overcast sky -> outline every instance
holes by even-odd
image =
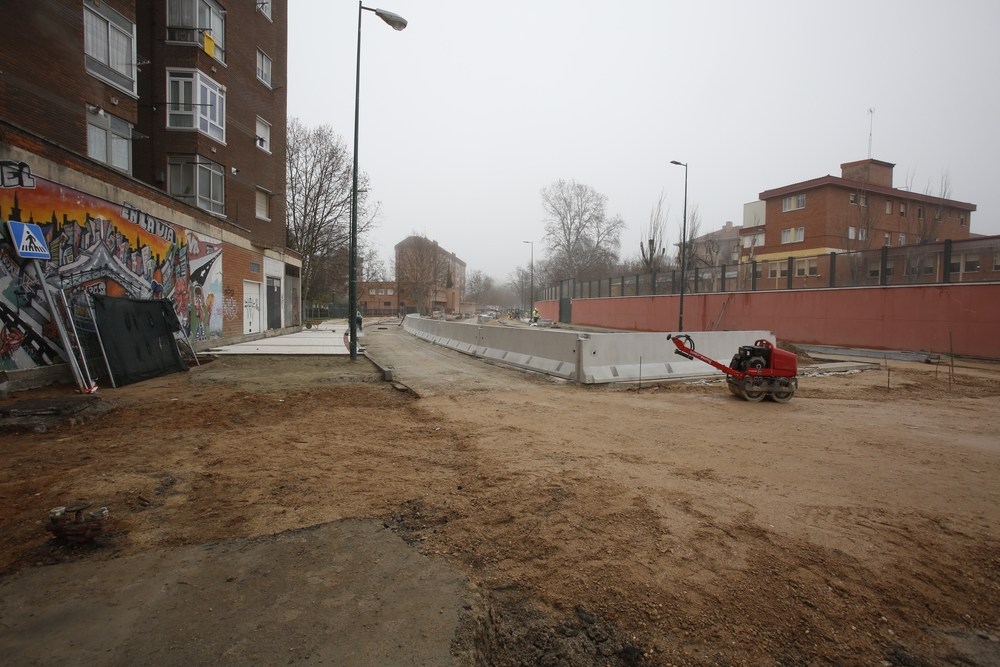
[[[533,239],[536,260],[544,256],[544,216],[538,191],[559,179],[576,179],[608,197],[608,214],[621,214],[629,225],[622,238],[622,255],[637,253],[640,230],[662,190],[671,206],[671,240],[678,239],[685,171],[669,161],[689,162],[689,205],[699,205],[704,231],[742,220],[742,207],[762,191],[841,171],[839,164],[868,157],[870,108],[874,107],[872,157],[896,164],[894,186],[904,186],[910,174],[915,190],[937,189],[943,170],[950,174],[953,199],[977,204],[970,229],[977,234],[1000,233],[1000,2],[704,2],[548,0],[385,0],[384,8],[406,17],[410,26],[398,33],[368,11],[363,16],[359,166],[370,175],[374,198],[382,202],[382,221],[374,236],[388,265],[394,245],[414,230],[427,235],[477,269],[503,281],[517,265],[527,267]],[[329,124],[352,144],[358,3],[346,0],[289,0],[288,113],[311,125]]]

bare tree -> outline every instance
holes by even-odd
[[[661,192],[657,204],[651,211],[648,224],[640,229],[640,250],[641,268],[644,273],[655,273],[663,270],[667,262],[666,255],[666,236],[669,213],[669,204],[664,211],[663,206],[666,194]]]
[[[446,286],[450,275],[450,268],[444,253],[435,241],[428,239],[425,235],[414,233],[396,246],[395,272],[400,298],[406,305],[416,307],[425,313],[432,308],[438,287]]]
[[[490,304],[494,302],[495,283],[492,278],[480,270],[473,270],[468,278],[466,285],[466,298],[480,305]]]
[[[375,246],[370,246],[363,249],[359,270],[359,279],[363,282],[387,282],[387,272],[385,263],[379,255],[378,250]]]
[[[549,271],[555,279],[572,278],[585,279],[606,273],[617,262],[620,245],[620,236],[625,226],[624,220],[619,216],[608,219],[606,212],[607,197],[599,193],[591,187],[572,181],[560,180],[541,190],[542,204],[547,217],[545,224],[545,239],[548,251]]]
[[[530,295],[530,274],[529,269],[520,266],[508,275],[508,285],[510,289],[514,294],[516,298],[515,303],[522,309],[526,309],[531,302]]]
[[[924,190],[924,199],[918,202],[908,199],[900,204],[907,206],[905,216],[901,215],[907,238],[912,245],[908,245],[905,259],[907,279],[911,282],[920,282],[925,272],[933,273],[933,253],[926,247],[938,240],[945,213],[945,201],[951,198],[950,174],[946,169],[941,175],[939,183],[938,194],[934,195],[929,180]],[[908,174],[907,189],[911,190],[913,176]]]
[[[313,300],[334,290],[346,292],[348,249],[350,237],[350,220],[352,185],[352,160],[345,141],[327,125],[310,128],[293,118],[288,121],[286,163],[287,245],[302,254],[302,287],[305,300]],[[362,173],[359,177],[358,216],[358,230],[360,236],[372,228],[379,208],[368,205],[368,176]]]

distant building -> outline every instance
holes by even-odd
[[[421,236],[409,236],[395,246],[396,281],[398,288],[400,310],[407,313],[418,312],[425,315],[437,310],[450,314],[460,312],[466,281],[466,264],[454,254],[443,249],[436,242]]]
[[[762,192],[758,197],[765,206],[763,243],[755,247],[754,258],[759,261],[879,248],[883,246],[899,246],[969,238],[972,214],[977,205],[914,192],[892,187],[894,164],[872,159],[841,164],[841,177],[830,175]]]
[[[399,313],[399,301],[398,288],[396,282],[358,282],[357,287],[357,297],[359,306],[364,317],[393,317]]]

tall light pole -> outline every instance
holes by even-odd
[[[530,277],[530,283],[529,287],[530,295],[530,303],[529,320],[533,314],[534,310],[533,278],[533,241],[527,241],[527,240],[522,243],[530,244],[531,248]]]
[[[359,2],[357,53],[355,121],[354,130],[354,151],[349,260],[349,300],[348,313],[350,337],[350,357],[353,362],[357,359],[357,324],[356,320],[357,306],[357,225],[358,193],[358,148],[359,126],[360,76],[361,39],[362,14],[364,10],[373,12],[394,29],[401,32],[407,25],[407,21],[397,14],[384,10],[365,7]]]
[[[683,313],[685,282],[686,258],[686,223],[687,201],[688,164],[677,161],[671,161],[671,164],[685,167],[684,206],[682,228],[681,251],[681,283],[679,307],[679,311],[678,332],[683,332]]]

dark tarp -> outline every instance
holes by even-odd
[[[97,325],[103,342],[103,346],[117,386],[122,386],[140,381],[188,370],[176,346],[173,333],[180,330],[180,325],[171,302],[165,299],[155,300],[145,300],[94,295],[93,300]]]

